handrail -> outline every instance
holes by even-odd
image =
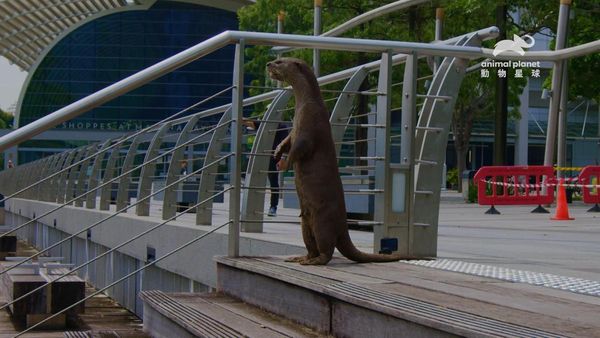
[[[465,46],[450,46],[439,44],[412,42],[406,42],[329,37],[280,34],[255,32],[226,31],[137,73],[46,116],[12,132],[0,138],[0,152],[30,138],[63,122],[78,116],[110,100],[135,89],[155,79],[190,63],[229,44],[238,43],[243,40],[247,45],[284,45],[331,50],[380,53],[385,51],[399,53],[414,53],[435,56],[448,56],[473,59],[485,57],[504,60],[541,61],[557,61],[600,51],[600,40],[578,46],[556,51],[528,52],[524,55],[502,55],[494,58],[491,49]]]
[[[4,202],[36,186],[57,176],[66,171],[71,169],[112,149],[143,133],[154,131],[154,128],[168,122],[173,125],[179,124],[172,119],[195,108],[232,89],[232,85],[226,88],[204,99],[195,103],[188,107],[183,109],[176,113],[167,117],[162,120],[133,133],[125,136],[121,138],[116,142],[105,148],[101,148],[96,152],[74,163],[39,180],[34,183],[0,199],[0,203]]]
[[[181,148],[186,146],[194,141],[211,133],[215,130],[229,124],[232,121],[228,121],[218,125],[212,129],[196,136],[178,146],[173,148],[168,151],[158,155],[151,159],[115,177],[110,180],[99,185],[90,190],[87,191],[80,195],[75,197],[64,203],[44,213],[39,215],[20,225],[15,227],[0,235],[0,239],[32,223],[72,203],[78,199],[88,195],[112,183],[126,175],[127,175],[143,167],[147,164],[161,158],[162,156],[167,155]]]
[[[350,68],[334,73],[322,76],[317,79],[318,84],[322,86],[350,78],[359,68],[364,68],[369,72],[378,71],[381,61],[377,60],[368,63]],[[479,38],[483,41],[498,37],[499,31],[497,27],[493,26],[487,28],[441,41],[435,42],[441,44],[453,44],[459,41],[468,35],[477,34]],[[289,86],[284,88],[273,90],[273,91],[257,95],[244,99],[243,104],[247,106],[273,99],[279,94],[281,90],[288,90],[292,88]],[[193,115],[180,118],[173,121],[175,123],[185,122],[188,119],[199,114],[203,117],[206,117],[221,113],[230,107],[229,103],[218,107],[211,108]],[[406,58],[406,54],[395,54],[392,58],[392,65],[397,65],[403,63]]]

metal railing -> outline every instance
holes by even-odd
[[[356,192],[374,195],[378,203],[374,225],[384,227],[391,219],[405,221],[412,227],[429,227],[437,232],[437,226],[412,219],[410,207],[436,195],[436,190],[418,189],[423,196],[412,196],[415,192],[407,188],[406,202],[409,209],[401,215],[390,212],[391,193],[388,188],[391,178],[390,150],[391,72],[394,65],[406,62],[403,85],[402,114],[408,125],[417,125],[417,130],[403,131],[400,167],[419,184],[418,174],[428,166],[438,170],[440,166],[436,160],[427,158],[427,154],[437,155],[434,149],[447,136],[449,120],[435,120],[448,114],[466,69],[468,59],[489,58],[493,51],[477,46],[484,40],[496,35],[497,29],[491,28],[448,40],[443,44],[433,44],[227,31],[85,98],[1,138],[0,150],[9,147],[130,91],[201,57],[230,44],[236,45],[232,86],[213,95],[210,99],[231,90],[233,103],[176,119],[191,108],[131,135],[99,145],[86,146],[46,158],[0,173],[0,183],[8,201],[16,198],[35,199],[57,205],[13,229],[13,233],[63,208],[76,207],[96,208],[97,192],[100,196],[99,210],[110,210],[110,200],[115,191],[115,212],[4,270],[3,274],[135,206],[137,216],[149,216],[151,198],[164,192],[162,222],[124,241],[110,250],[76,267],[76,271],[180,217],[176,211],[178,186],[199,175],[196,200],[182,212],[197,210],[197,220],[206,220],[214,199],[229,192],[228,221],[195,238],[158,259],[113,282],[95,293],[99,293],[222,228],[228,226],[228,251],[230,256],[239,256],[239,231],[262,232],[262,216],[267,165],[274,134],[269,122],[280,121],[291,97],[290,90],[276,90],[244,100],[243,56],[245,44],[280,45],[336,50],[380,53],[381,60],[318,78],[321,85],[348,79],[336,100],[331,117],[334,141],[341,149],[346,129],[355,126],[351,113],[355,95],[371,96],[377,104],[377,111],[371,115],[373,121],[359,126],[372,129],[373,140],[365,139],[367,143],[375,141],[374,156],[351,156],[347,159],[365,160],[375,178],[375,188]],[[243,106],[273,100],[264,114],[251,152],[243,152]],[[600,40],[584,45],[551,52],[530,52],[523,56],[504,56],[500,58],[517,60],[558,61],[600,50]],[[432,84],[425,95],[419,95],[416,86],[416,67],[420,56],[445,56],[433,76]],[[176,171],[186,149],[193,153],[192,161],[204,161],[200,168],[183,175]],[[219,173],[216,167],[229,158],[230,162],[227,175],[231,186],[215,193],[215,178]],[[359,92],[359,86],[368,74],[375,71],[380,71],[376,94]],[[152,186],[156,181],[156,161],[170,156],[164,187]],[[186,124],[173,145],[162,149],[172,125]],[[200,120],[222,113],[219,122],[206,131],[196,128]],[[417,244],[409,242],[401,244],[402,251],[420,250]],[[422,100],[420,117],[425,120],[415,123],[417,98]],[[5,307],[68,275],[63,275],[10,303]],[[201,154],[193,149],[197,141],[209,145]],[[411,153],[413,138],[422,151],[417,154]],[[244,157],[248,159],[245,182],[242,177]],[[223,153],[222,148],[227,139],[231,149]],[[136,202],[130,203],[129,192],[135,192]],[[142,164],[135,165],[135,158],[144,155]],[[137,190],[130,187],[133,178],[137,178]],[[141,143],[148,143],[148,148],[139,150]],[[61,312],[85,301],[89,296]],[[123,157],[121,148],[128,147]],[[412,187],[414,182],[410,181],[405,186]],[[131,176],[138,170],[139,176]]]

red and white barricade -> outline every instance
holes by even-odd
[[[553,168],[548,166],[487,166],[479,169],[474,178],[478,188],[478,203],[481,205],[488,205],[492,207],[485,213],[492,214],[500,214],[493,206],[500,205],[538,205],[538,207],[531,212],[538,212],[549,213],[540,205],[545,204],[551,204],[554,200],[554,192],[556,183]]]

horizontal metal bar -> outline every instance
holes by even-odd
[[[372,127],[377,128],[384,128],[387,126],[380,124],[355,124],[337,123],[331,123],[332,126],[338,126],[353,127],[368,128]]]
[[[362,143],[370,141],[373,141],[377,138],[369,138],[367,139],[362,139],[349,141],[345,141],[335,142],[335,144],[351,144]]]
[[[339,156],[338,159],[349,159],[368,160],[384,160],[384,157],[368,156],[361,156],[357,157],[351,156]]]
[[[451,100],[452,98],[453,97],[449,96],[431,95],[423,94],[418,94],[417,97],[422,98],[427,98],[440,100],[447,101]]]
[[[375,115],[378,113],[376,112],[368,112],[370,113],[366,113],[357,115],[353,115],[351,116],[338,118],[338,120],[342,121],[344,120],[348,120],[350,119],[363,117],[371,115]]]
[[[243,223],[272,223],[291,224],[298,224],[302,223],[300,221],[284,220],[243,220],[243,219],[239,221]]]

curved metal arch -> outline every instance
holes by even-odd
[[[49,176],[49,172],[51,165],[54,160],[54,155],[43,158],[40,161],[40,167],[39,174],[37,178],[37,182],[41,181],[45,177]],[[37,199],[44,201],[44,188],[45,184],[40,182],[35,189],[31,189],[34,194],[39,198]]]
[[[98,144],[95,144],[86,151],[85,155],[86,160],[82,163],[80,168],[76,186],[75,187],[75,196],[80,196],[83,194],[88,178],[88,168],[90,164],[90,157],[97,152],[99,148]],[[81,197],[76,199],[74,205],[77,207],[82,207],[84,202],[85,198]]]
[[[209,198],[215,194],[211,190],[215,189],[215,184],[218,167],[217,165],[213,165],[201,172],[198,190],[198,201],[203,201]],[[222,149],[223,141],[227,134],[228,128],[223,127],[215,130],[211,138],[205,157],[205,163],[211,162],[219,158],[219,154]],[[212,209],[214,200],[210,200],[210,201],[198,207],[196,211],[196,225],[212,225]],[[218,125],[224,124],[233,117],[231,105],[223,114],[219,121]]]
[[[110,139],[104,142],[100,147],[99,152],[101,152],[100,156],[96,156],[94,160],[88,181],[87,191],[95,190],[98,185],[99,180],[101,172],[102,165],[107,153],[106,149],[110,147],[113,142],[118,142],[124,138],[122,137],[115,140]],[[87,194],[85,198],[85,207],[88,209],[94,209],[96,206],[96,198],[98,193],[96,190],[95,192]]]
[[[75,189],[76,179],[79,175],[81,165],[74,167],[70,169],[67,180],[66,193],[65,202],[71,200],[74,196]],[[78,163],[88,151],[92,147],[87,146],[83,147],[76,151],[77,153],[72,163]]]
[[[107,162],[102,179],[103,184],[112,180],[116,176],[118,175],[118,169],[116,166],[120,156],[121,150],[126,143],[124,143],[114,148],[113,148],[108,158]],[[99,210],[109,210],[111,200],[112,192],[115,187],[117,183],[113,181],[112,183],[102,186],[100,193],[100,197]]]
[[[248,220],[242,224],[242,231],[247,232],[262,232],[263,228],[263,215],[264,203],[266,196],[265,192],[268,175],[265,173],[268,171],[270,158],[265,156],[254,156],[249,159],[248,167],[246,173],[245,185],[253,187],[264,187],[265,190],[249,189],[244,190],[242,194],[242,219]],[[264,115],[263,120],[258,129],[256,135],[252,150],[252,153],[268,153],[272,148],[275,136],[275,132],[269,132],[270,129],[277,129],[275,124],[267,121],[277,121],[282,119],[282,111],[287,105],[294,92],[287,90],[283,90],[271,103]],[[249,219],[257,222],[247,222]]]
[[[157,160],[148,161],[158,156],[160,146],[163,142],[163,138],[166,133],[171,127],[171,123],[164,123],[154,135],[146,153],[144,160],[145,165],[142,168],[139,181],[137,195],[138,203],[136,207],[136,216],[148,216],[150,211],[150,199],[146,197],[150,196],[152,187],[153,176],[155,172]]]
[[[57,194],[56,202],[62,205],[65,201],[65,195],[68,176],[69,172],[75,168],[71,168],[73,169],[63,171],[60,176],[56,190]],[[75,157],[78,152],[78,148],[73,150],[70,150],[68,156],[59,169],[59,171],[66,168],[72,164]]]
[[[447,143],[452,118],[452,114],[461,83],[465,76],[468,59],[445,57],[439,70],[435,75],[420,113],[415,133],[415,162],[414,179],[415,185],[413,213],[413,228],[412,239],[418,244],[412,254],[419,256],[435,256],[437,252],[437,240],[440,192],[445,154],[445,147],[439,146]],[[468,37],[463,38],[457,45],[464,46],[479,46],[481,41],[476,33]],[[443,100],[439,97],[449,97],[449,100]]]
[[[165,186],[163,203],[162,218],[165,219],[175,216],[176,212],[177,195],[176,190],[178,185],[168,186],[177,180],[179,172],[177,172],[179,168],[177,164],[182,161],[185,153],[185,147],[177,148],[179,146],[188,141],[191,132],[201,116],[196,115],[189,120],[185,125],[178,138],[175,146],[177,150],[173,151],[167,174]]]
[[[38,161],[35,161],[28,163],[28,167],[25,173],[25,186],[23,187],[28,187],[35,183],[37,178],[39,175],[39,170],[38,172],[39,165]],[[28,199],[35,199],[36,197],[33,193],[33,189],[28,189],[24,194],[24,196]]]
[[[8,172],[7,176],[8,176],[6,183],[6,195],[10,195],[16,192],[15,174],[15,169],[13,168],[11,169],[9,169]]]
[[[63,176],[64,172],[59,175],[55,176],[52,182],[51,197],[51,202],[56,203],[60,200],[61,185],[64,180]],[[73,152],[72,150],[68,150],[64,154],[58,162],[55,168],[55,172],[59,172],[68,165],[64,165],[70,160],[72,160]]]
[[[27,169],[24,174],[26,178],[25,180],[25,184],[24,188],[28,187],[35,183],[37,178],[39,175],[38,167],[39,169],[39,160],[37,161],[33,161],[28,163],[27,165]],[[36,197],[34,193],[33,195],[33,189],[29,188],[24,194],[25,198],[30,199],[35,199]]]
[[[351,109],[354,104],[355,93],[359,90],[361,85],[368,74],[368,72],[365,67],[361,67],[350,77],[338,99],[333,109],[330,119],[330,123],[338,123],[345,121],[347,125],[351,121],[347,118],[350,116]],[[347,126],[339,125],[332,125],[332,135],[337,155],[339,156],[341,147],[340,143],[343,139]]]
[[[132,173],[127,173],[122,176],[119,181],[118,189],[116,199],[116,209],[120,210],[126,207],[129,203],[129,193]],[[135,157],[137,154],[138,148],[142,141],[146,137],[146,133],[141,133],[132,140],[125,158],[121,171],[121,173],[125,173],[129,171],[133,168]]]
[[[57,176],[48,180],[40,185],[41,187],[42,197],[44,201],[49,202],[53,199],[51,197],[52,195],[53,183]],[[52,159],[49,163],[46,173],[52,173],[56,172],[56,168],[60,160],[64,153],[52,155]]]
[[[21,166],[20,170],[22,174],[18,176],[18,183],[17,188],[20,190],[28,186],[30,181],[31,181],[32,171],[32,167],[33,163],[31,162]],[[29,199],[30,197],[28,192],[26,192],[22,194],[22,198]]]

